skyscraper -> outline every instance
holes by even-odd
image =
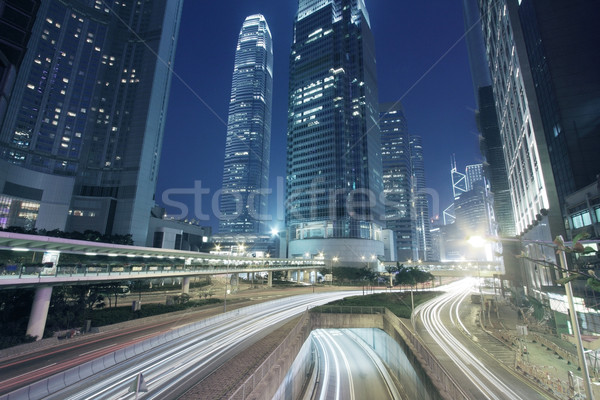
[[[23,210],[28,227],[74,231],[95,230],[105,234],[132,234],[135,244],[146,244],[151,209],[153,205],[171,77],[183,0],[81,2],[73,0],[50,0],[41,2],[0,134],[2,205]]]
[[[465,173],[466,179],[467,191],[472,191],[477,182],[485,180],[484,179],[483,164],[473,164],[465,166]]]
[[[265,192],[268,187],[270,154],[272,99],[273,65],[273,56],[272,37],[266,20],[260,13],[246,18],[240,31],[236,50],[229,109],[223,178],[222,194],[220,202],[220,233],[257,233],[264,232],[264,223],[260,217],[267,214],[267,197]]]
[[[512,203],[498,120],[494,99],[490,72],[487,61],[481,26],[481,19],[479,9],[478,0],[463,0],[466,40],[475,96],[477,103],[476,120],[478,129],[481,134],[480,139],[481,152],[485,159],[484,166],[484,174],[489,184],[493,199],[493,207],[497,225],[497,231],[500,236],[509,237],[515,235],[515,226],[513,214]]]
[[[412,135],[410,137],[411,161],[413,173],[413,191],[414,205],[416,216],[416,223],[417,251],[418,249],[417,259],[424,260],[432,260],[432,248],[430,230],[430,221],[429,206],[426,193],[426,180],[424,158],[423,154],[422,139],[420,136]]]
[[[418,260],[418,248],[416,230],[416,213],[413,200],[413,173],[410,140],[405,116],[401,102],[380,104],[380,118],[379,122],[381,135],[383,174],[383,181],[385,197],[385,227],[394,231],[398,260]]]
[[[600,171],[597,156],[600,152],[600,125],[597,120],[600,107],[600,56],[597,51],[600,32],[597,17],[600,13],[600,2],[577,0],[566,2],[554,0],[541,1],[531,0],[479,0],[482,29],[489,67],[513,206],[517,234],[527,239],[550,241],[560,234],[566,234],[562,213],[566,195],[595,181]],[[551,285],[557,277],[554,270],[530,264],[525,273],[531,293],[541,293],[542,286]],[[544,257],[536,245],[530,244],[527,250],[534,258]],[[551,259],[555,256],[550,249],[544,256]]]
[[[383,190],[380,135],[377,123],[379,113],[374,45],[368,13],[363,0],[300,0],[295,22],[290,64],[287,151],[286,221],[289,231],[289,256],[294,257],[309,257],[322,254],[348,261],[365,259],[372,260],[383,253],[383,244],[380,240],[383,214],[381,195]]]

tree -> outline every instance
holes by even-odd
[[[395,274],[397,273],[400,267],[402,267],[404,266],[400,264],[396,264],[399,266],[386,266],[385,269],[386,271],[389,275],[389,286],[392,287],[394,286],[393,282]]]

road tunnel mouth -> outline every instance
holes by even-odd
[[[429,378],[407,348],[396,341],[382,329],[376,328],[317,328],[311,332],[291,366],[278,390],[279,398],[309,398],[313,399],[336,398],[418,399],[441,399],[439,392],[431,383]]]

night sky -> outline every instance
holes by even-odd
[[[211,193],[201,195],[201,213],[213,217],[200,223],[215,227],[219,224],[211,212],[213,195],[221,186],[225,144],[227,115],[236,44],[241,26],[246,16],[259,12],[266,17],[274,41],[274,82],[270,180],[274,193],[270,197],[270,209],[274,219],[272,225],[283,229],[283,220],[276,222],[283,205],[276,203],[276,178],[284,179],[287,118],[288,64],[297,0],[231,0],[207,1],[187,0],[184,4],[166,124],[156,197],[157,204],[163,205],[163,191],[191,190],[196,180]],[[465,165],[481,162],[474,116],[475,103],[465,42],[461,0],[394,1],[390,0],[366,0],[376,44],[379,96],[381,103],[402,100],[410,134],[423,136],[427,186],[440,194],[440,207],[431,211],[432,216],[439,215],[452,201],[450,177],[451,157],[455,155],[459,171],[464,171]],[[182,194],[168,197],[186,204],[190,210],[187,218],[198,218],[201,214],[194,215],[194,195]],[[182,214],[177,208],[167,207],[167,213]]]

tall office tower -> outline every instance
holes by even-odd
[[[473,190],[474,186],[479,182],[484,180],[483,164],[472,164],[466,166],[465,171],[467,191]]]
[[[432,259],[432,249],[430,231],[430,218],[428,200],[425,192],[426,186],[425,167],[423,153],[422,140],[420,136],[410,135],[411,160],[413,175],[413,194],[416,217],[416,226],[417,248],[418,251],[417,258],[424,261]]]
[[[481,133],[480,146],[486,161],[484,168],[485,174],[488,180],[493,197],[493,205],[498,234],[504,237],[510,237],[515,235],[515,224],[513,214],[512,203],[502,145],[497,115],[495,108],[492,85],[479,87],[478,94],[478,110],[476,116],[478,129]]]
[[[286,195],[287,199],[286,220],[289,231],[289,253],[291,257],[307,257],[320,254],[349,262],[355,260],[373,260],[384,252],[381,240],[383,205],[380,199],[383,190],[380,135],[378,125],[378,106],[374,41],[370,27],[369,17],[363,0],[300,0],[296,17],[290,62],[288,128],[287,179]]]
[[[0,0],[0,32],[6,32],[0,35],[0,126],[2,125],[18,69],[25,54],[32,27],[40,4],[40,0]]]
[[[515,236],[515,226],[506,166],[503,154],[502,144],[494,100],[490,73],[486,57],[479,10],[478,0],[463,0],[463,5],[467,47],[475,96],[477,103],[476,119],[478,130],[480,134],[480,147],[484,160],[484,174],[489,184],[490,190],[493,196],[493,206],[496,219],[498,234],[506,237]]]
[[[246,18],[240,31],[236,51],[229,108],[222,192],[220,204],[220,215],[219,229],[221,233],[256,233],[265,232],[264,223],[261,217],[267,214],[267,197],[265,192],[268,187],[270,154],[272,99],[273,65],[273,56],[272,37],[266,20],[260,13]]]
[[[398,260],[418,260],[415,211],[413,207],[412,182],[412,169],[410,140],[403,108],[400,102],[380,104],[380,116],[379,123],[381,134],[383,174],[383,182],[385,197],[385,227],[394,231]]]
[[[154,197],[171,76],[183,0],[125,1],[82,2],[77,0],[48,0],[41,2],[0,134],[0,155],[3,160],[0,175],[3,204],[18,204],[31,227],[72,231],[95,230],[105,234],[131,234],[136,244],[146,244],[149,220]]]
[[[597,156],[600,152],[600,124],[598,120],[600,105],[600,56],[598,49],[600,2],[580,0],[565,2],[554,0],[541,1],[527,0],[479,0],[484,41],[493,84],[493,89],[513,204],[516,232],[528,239],[552,240],[557,234],[564,234],[564,224],[562,216],[563,202],[566,195],[594,181],[600,172]],[[555,272],[545,268],[538,272],[532,267],[527,270],[528,283],[534,291],[553,282]],[[530,245],[531,252],[538,246]]]

